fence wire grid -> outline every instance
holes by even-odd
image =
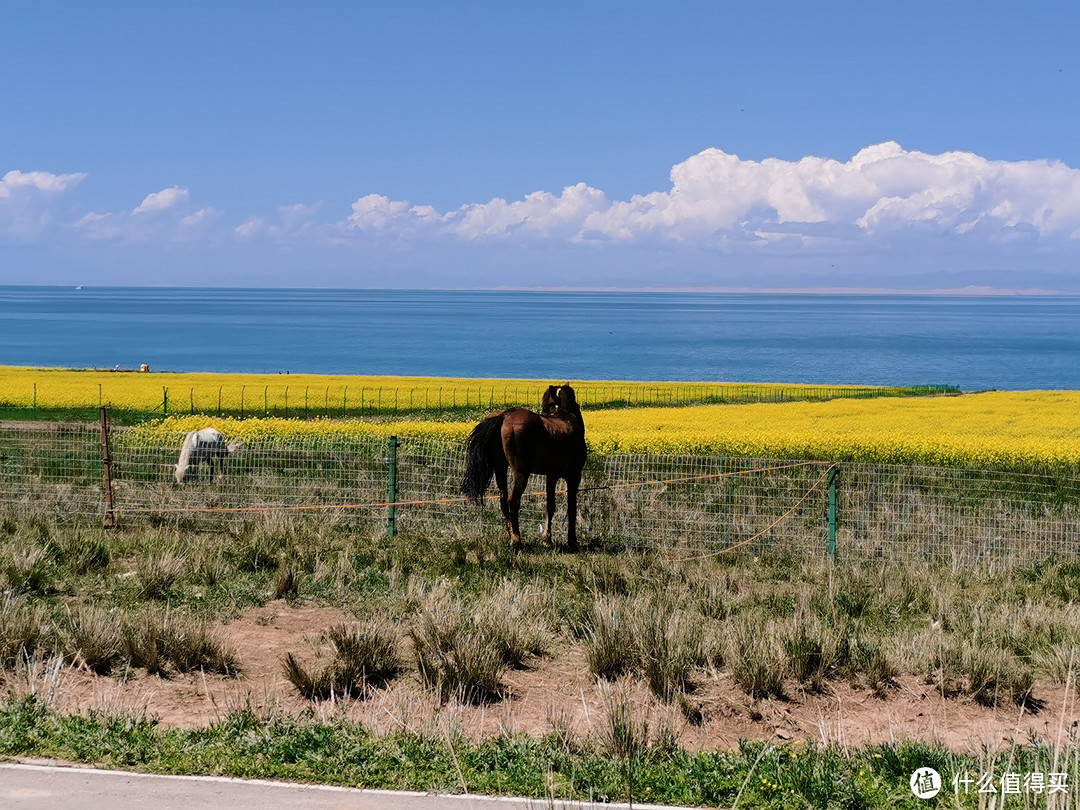
[[[386,437],[293,439],[249,444],[224,462],[224,476],[212,476],[204,465],[194,483],[176,484],[174,474],[183,435],[149,446],[131,429],[112,428],[109,441],[113,517],[119,526],[149,524],[213,530],[266,515],[328,522],[373,538],[386,533],[393,503],[393,531],[461,541],[506,534],[493,483],[482,508],[464,501],[458,492],[465,463],[464,444],[403,437],[397,439],[394,492],[390,485],[391,448]],[[590,458],[581,483],[578,533],[583,542],[618,548],[671,551],[687,558],[727,553],[825,555],[829,543],[827,462],[678,455],[624,454]],[[1080,479],[1009,472],[843,462],[838,467],[836,549],[839,558],[890,561],[922,560],[955,563],[1024,562],[1049,556],[1073,558],[1080,547]],[[0,424],[0,504],[13,513],[36,514],[59,523],[100,524],[106,520],[106,479],[101,428],[95,424]],[[522,503],[521,524],[526,543],[536,544],[544,514],[544,477],[534,475]],[[565,539],[565,497],[560,494],[552,533],[556,543]]]

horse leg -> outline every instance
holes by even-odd
[[[529,479],[529,472],[524,469],[515,469],[513,486],[508,505],[510,529],[510,544],[512,548],[518,549],[522,544],[519,526],[520,502]]]
[[[513,538],[508,501],[508,467],[501,465],[495,465],[494,470],[494,474],[500,495],[500,506],[508,536],[512,543]]]
[[[546,516],[541,531],[542,540],[546,543],[550,542],[552,526],[552,521],[556,508],[556,492],[558,477],[553,475],[548,475],[546,479]]]
[[[578,546],[576,534],[577,512],[577,498],[581,475],[581,471],[569,473],[566,478],[567,484],[567,520],[568,528],[566,549],[569,553],[578,551]]]

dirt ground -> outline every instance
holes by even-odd
[[[996,748],[1034,735],[1052,743],[1077,730],[1080,717],[1074,691],[1061,685],[1037,684],[1034,694],[1045,703],[1037,714],[1014,705],[986,709],[967,698],[945,698],[919,678],[904,675],[884,699],[840,681],[831,683],[827,694],[805,694],[793,685],[786,699],[753,700],[722,672],[699,677],[690,699],[700,710],[705,722],[692,726],[678,710],[654,699],[644,684],[630,677],[615,685],[597,683],[589,677],[580,648],[537,660],[530,669],[507,672],[503,680],[508,692],[502,701],[484,706],[440,705],[433,695],[421,688],[414,674],[406,674],[367,699],[313,704],[299,697],[282,673],[282,658],[290,651],[302,660],[314,660],[322,631],[351,617],[340,611],[321,607],[296,607],[277,601],[248,612],[222,628],[222,639],[238,654],[244,671],[238,679],[196,673],[163,679],[140,671],[124,680],[71,669],[11,677],[6,685],[11,692],[33,688],[64,711],[95,710],[111,714],[138,712],[171,727],[202,727],[235,710],[248,707],[261,716],[299,715],[312,710],[317,718],[358,721],[380,734],[403,728],[430,733],[460,733],[474,738],[513,731],[539,735],[555,731],[582,737],[603,734],[612,700],[627,699],[635,706],[635,717],[652,736],[671,731],[685,748],[731,749],[742,738],[781,741],[834,742],[844,746],[911,740],[939,742],[956,751]]]

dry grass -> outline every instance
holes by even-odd
[[[596,678],[612,680],[631,670],[637,661],[633,644],[633,638],[629,615],[628,599],[621,597],[601,596],[593,602],[591,620],[586,628],[585,645],[586,660],[590,673]]]
[[[6,594],[0,604],[0,662],[8,669],[40,652],[100,674],[135,667],[160,675],[203,669],[233,675],[241,663],[215,639],[213,621],[274,598],[342,606],[360,616],[394,615],[411,642],[400,663],[440,700],[482,703],[503,698],[508,668],[527,668],[540,657],[580,650],[593,677],[609,681],[638,678],[659,698],[695,721],[694,687],[719,669],[751,698],[826,692],[840,679],[887,698],[900,674],[923,676],[947,696],[965,696],[985,705],[1038,707],[1038,681],[1073,682],[1080,667],[1080,564],[1050,560],[1022,565],[914,564],[900,566],[826,560],[778,550],[689,559],[682,552],[598,551],[572,556],[529,550],[516,556],[505,552],[505,537],[459,531],[452,542],[405,533],[391,542],[375,531],[354,531],[323,516],[263,515],[236,524],[226,533],[192,533],[174,528],[141,528],[110,533],[56,525],[40,514],[0,514],[0,575]],[[339,634],[329,658],[312,665],[294,655],[290,668],[298,690],[315,698],[332,695],[362,697],[376,681],[372,664],[332,663],[347,656],[348,634]]]
[[[123,635],[118,623],[118,615],[100,607],[81,605],[69,611],[66,624],[61,632],[63,648],[76,665],[85,667],[96,674],[109,675],[120,660],[123,649]]]
[[[57,574],[55,560],[47,545],[33,541],[21,542],[17,538],[0,547],[0,582],[8,592],[44,595],[54,590]]]
[[[24,597],[7,595],[0,597],[0,666],[12,667],[23,662],[37,653],[47,651],[50,646],[51,628],[48,615],[43,606],[31,602]]]
[[[782,697],[784,693],[784,680],[788,670],[783,646],[775,623],[758,620],[743,620],[735,622],[728,639],[728,644],[725,656],[732,679],[752,697],[757,698],[771,696]]]
[[[168,549],[139,558],[136,573],[137,581],[143,598],[153,600],[166,600],[186,570],[187,563],[182,556],[170,549]]]
[[[451,596],[444,586],[438,584],[428,595],[413,618],[410,636],[412,640],[417,668],[422,682],[436,693],[443,702],[453,699],[471,703],[484,703],[501,699],[503,692],[502,675],[507,667],[504,656],[505,645],[475,622],[460,599]]]
[[[474,620],[478,629],[487,634],[495,645],[504,664],[513,669],[525,668],[530,659],[545,655],[551,647],[554,639],[554,626],[557,620],[549,609],[549,605],[539,587],[532,585],[521,586],[509,580],[504,580],[495,590],[478,601],[474,609]]]
[[[338,625],[325,632],[325,640],[332,649],[332,660],[321,668],[308,670],[290,652],[285,658],[283,664],[285,675],[302,696],[309,700],[321,700],[352,697],[367,697],[373,690],[384,686],[399,674],[403,664],[398,652],[399,638],[391,623],[385,619],[372,619],[356,625]]]
[[[841,643],[838,631],[834,628],[827,629],[818,621],[806,619],[802,621],[796,621],[794,628],[785,628],[781,633],[781,643],[787,659],[787,672],[804,688],[813,692],[824,692],[828,681],[836,673],[838,664],[838,655]]]
[[[188,616],[149,608],[124,623],[121,632],[124,656],[131,667],[144,668],[151,674],[168,675],[171,668],[181,673],[201,670],[232,676],[239,674],[240,664],[235,654],[217,639],[208,623]]]

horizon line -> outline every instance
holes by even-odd
[[[304,286],[213,285],[69,284],[20,284],[0,283],[0,288],[34,288],[82,290],[93,289],[203,290],[208,289],[233,290],[307,290],[387,292],[549,292],[588,293],[696,293],[719,294],[796,295],[866,295],[985,297],[1058,297],[1079,296],[1080,292],[1034,288],[1018,289],[978,285],[950,288],[911,289],[882,287],[776,287],[766,288],[709,286],[699,285],[654,287],[603,285],[567,285],[416,287]]]

